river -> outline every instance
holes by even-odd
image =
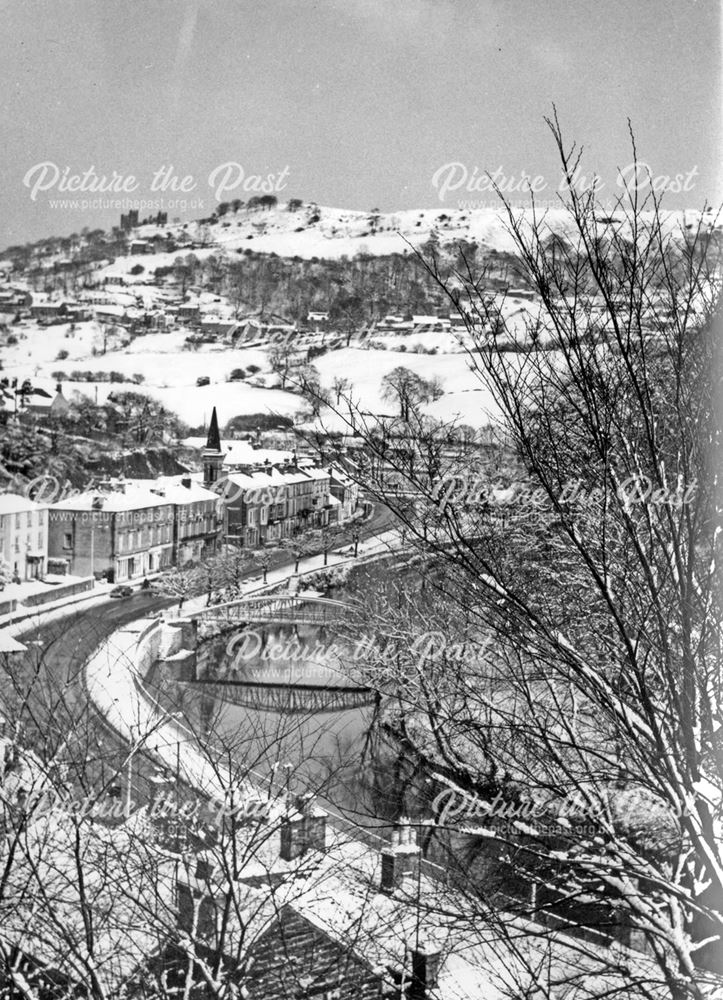
[[[418,798],[423,780],[380,724],[384,701],[360,679],[352,641],[332,628],[315,625],[292,626],[250,626],[200,642],[193,679],[177,680],[172,665],[158,664],[146,682],[167,707],[181,710],[199,737],[232,760],[238,774],[246,769],[253,777],[289,786],[294,791],[311,790],[325,806],[350,822],[376,828],[391,824],[403,814],[419,814]],[[343,600],[347,593],[336,589],[333,596]]]

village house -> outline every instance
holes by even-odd
[[[60,383],[53,384],[50,380],[26,379],[20,383],[16,377],[11,378],[4,376],[0,381],[0,411],[22,418],[46,418],[51,419],[63,416],[69,412],[70,404],[64,396]]]
[[[262,322],[256,317],[241,319],[238,324],[239,338],[243,343],[249,343],[261,340],[270,340],[278,344],[290,343],[296,340],[299,331],[296,325],[282,322]]]
[[[338,501],[340,506],[337,516],[339,524],[343,524],[352,518],[359,505],[359,486],[341,467],[329,466],[329,470],[331,496]]]
[[[12,573],[14,580],[19,581],[42,579],[45,573],[48,550],[48,512],[46,508],[31,500],[18,494],[0,494],[0,557]]]
[[[255,449],[246,441],[221,442],[216,411],[214,407],[206,443],[202,451],[203,479],[205,487],[219,489],[225,505],[227,534],[241,545],[252,548],[286,538],[304,530],[340,524],[353,515],[358,504],[358,491],[354,491],[341,469],[334,493],[331,487],[332,471],[327,467],[317,467],[309,460],[299,460],[295,453],[268,449]]]
[[[500,1000],[553,995],[544,986],[561,983],[570,998],[641,996],[630,983],[656,983],[654,963],[632,936],[615,942],[598,933],[592,940],[548,928],[541,910],[515,905],[506,913],[480,905],[473,925],[468,918],[472,894],[423,856],[414,824],[400,817],[386,840],[334,820],[307,795],[272,800],[262,820],[235,824],[220,843],[217,822],[210,837],[198,838],[198,823],[165,808],[174,792],[173,781],[160,775],[151,781],[150,802],[117,827],[83,818],[76,824],[60,823],[49,810],[29,823],[24,848],[10,871],[10,883],[19,903],[9,909],[3,928],[4,941],[33,959],[30,968],[50,972],[68,997],[87,994],[84,963],[63,964],[70,940],[84,942],[84,892],[78,880],[78,858],[98,905],[93,952],[93,976],[105,996],[136,995],[132,987],[160,976],[191,996],[199,995],[203,968],[220,959],[225,993],[251,1000]],[[38,891],[50,895],[55,919],[48,922],[34,901]],[[27,754],[17,770],[26,780],[39,773],[36,760]],[[119,907],[115,887],[131,873],[133,880]],[[664,990],[643,990],[645,997],[662,997]],[[233,877],[229,877],[231,836],[234,848]],[[193,947],[193,965],[179,940]],[[714,1000],[715,983],[701,994]],[[8,789],[17,788],[17,775],[12,773]],[[194,973],[195,984],[184,979]]]
[[[188,301],[178,305],[176,312],[176,317],[179,322],[190,324],[198,322],[200,317],[200,306],[198,301]]]
[[[32,299],[30,293],[23,289],[19,289],[12,287],[0,289],[0,313],[9,313],[14,314],[21,310],[30,306]]]
[[[309,795],[292,797],[285,814],[270,820],[267,836],[241,855],[247,860],[230,883],[221,855],[212,847],[197,850],[195,864],[177,867],[178,929],[195,935],[197,953],[204,957],[223,953],[228,970],[239,969],[238,985],[249,1000],[283,1000],[291,996],[347,1000],[491,1000],[538,995],[543,961],[552,981],[585,988],[580,997],[622,992],[630,967],[642,974],[651,970],[651,961],[630,939],[616,943],[617,964],[602,934],[593,943],[560,933],[551,937],[541,916],[517,906],[508,913],[483,916],[471,927],[468,920],[469,894],[455,887],[442,868],[424,859],[412,822],[402,818],[392,827],[390,840],[354,836],[354,831],[335,825]],[[180,848],[178,827],[159,819],[156,824],[162,842],[171,853]]]
[[[127,326],[140,315],[138,309],[127,308],[123,305],[111,303],[105,303],[94,306],[94,316],[97,322],[103,324],[115,324]]]
[[[97,489],[66,498],[50,506],[48,520],[48,555],[55,560],[64,560],[72,575],[104,577],[111,582],[123,582],[142,578],[172,566],[174,550],[174,503],[145,488],[121,483],[107,483]]]
[[[70,410],[70,404],[63,394],[61,383],[57,383],[53,392],[38,385],[32,385],[28,391],[21,390],[18,394],[18,403],[17,412],[20,417],[27,415],[37,418],[54,419],[68,414]]]
[[[223,473],[223,494],[227,512],[227,532],[246,547],[253,547],[281,540],[308,529],[321,528],[342,523],[340,501],[331,494],[329,470],[312,467],[300,468],[295,466],[281,467],[270,466],[264,470]]]
[[[292,534],[292,521],[286,515],[287,508],[285,490],[282,484],[273,483],[269,475],[262,472],[247,473],[232,473],[225,477],[222,493],[226,511],[226,536],[246,548],[256,548],[268,541],[277,541]]]
[[[440,317],[433,315],[413,315],[412,320],[412,332],[417,333],[440,332],[449,332],[451,328],[451,323],[448,317]]]
[[[30,308],[30,312],[33,318],[39,321],[49,322],[60,321],[65,321],[68,313],[68,305],[64,300],[60,301],[39,300],[34,298]]]
[[[189,476],[163,476],[153,480],[133,480],[132,485],[144,488],[173,505],[173,541],[172,564],[178,566],[196,563],[216,553],[223,528],[223,504],[219,495],[203,486]]]
[[[238,326],[237,322],[231,319],[226,319],[216,316],[210,315],[205,317],[201,320],[199,329],[202,336],[205,335],[215,338],[227,338],[231,336]]]
[[[324,311],[310,311],[307,315],[306,319],[307,325],[311,327],[317,332],[321,332],[328,329],[330,318],[329,313]]]

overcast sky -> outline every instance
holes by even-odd
[[[4,0],[0,62],[4,141],[0,147],[1,246],[116,222],[118,211],[52,207],[50,199],[94,196],[59,192],[57,184],[30,197],[39,169],[24,186],[24,176],[41,162],[81,175],[92,166],[98,174],[137,178],[132,197],[153,199],[149,180],[163,165],[193,179],[194,187],[185,197],[203,199],[203,209],[185,216],[208,214],[216,202],[207,178],[221,164],[238,163],[246,176],[272,175],[280,199],[296,197],[338,207],[389,210],[440,205],[440,167],[458,162],[454,179],[499,169],[510,184],[524,172],[545,178],[544,197],[554,197],[559,177],[543,118],[554,100],[567,134],[586,146],[586,168],[599,172],[611,197],[615,192],[615,169],[631,163],[626,120],[632,119],[640,155],[658,175],[686,175],[689,191],[667,197],[670,207],[698,206],[721,197],[720,12],[718,0],[246,0]],[[485,198],[461,188],[443,202],[453,208],[457,198]],[[247,199],[253,192],[238,187],[224,197]],[[55,168],[47,166],[41,183],[51,185]]]

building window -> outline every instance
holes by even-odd
[[[63,549],[72,549],[73,545],[73,538],[72,533],[65,533],[63,537]]]

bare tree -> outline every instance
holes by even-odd
[[[340,376],[335,376],[332,385],[332,391],[334,395],[337,407],[343,394],[347,394],[352,388],[352,384],[347,378]]]
[[[503,845],[502,858],[532,886],[531,909],[582,926],[594,923],[625,932],[652,955],[669,996],[702,998],[720,973],[723,932],[723,773],[719,742],[721,687],[720,460],[720,259],[704,215],[693,233],[661,208],[657,195],[626,190],[611,213],[574,185],[580,152],[565,143],[556,116],[549,122],[567,185],[563,223],[504,204],[507,223],[527,278],[542,302],[544,319],[521,331],[490,306],[486,288],[470,262],[446,279],[436,257],[427,265],[468,321],[471,366],[499,406],[501,449],[479,449],[475,459],[455,445],[454,427],[423,422],[417,382],[397,373],[387,389],[400,400],[400,420],[392,426],[355,419],[371,457],[364,486],[398,513],[436,595],[432,607],[424,596],[415,616],[388,606],[374,618],[376,629],[403,637],[392,671],[386,659],[370,665],[378,682],[398,696],[397,732],[430,773],[443,774],[468,834]],[[444,638],[421,656],[409,653],[421,619]],[[494,809],[478,809],[496,798],[513,808],[513,826],[495,823]],[[492,321],[518,349],[501,352],[483,334]],[[476,656],[450,659],[449,647],[467,634]],[[565,226],[566,238],[548,252],[555,224]],[[448,809],[438,826],[453,826]]]

